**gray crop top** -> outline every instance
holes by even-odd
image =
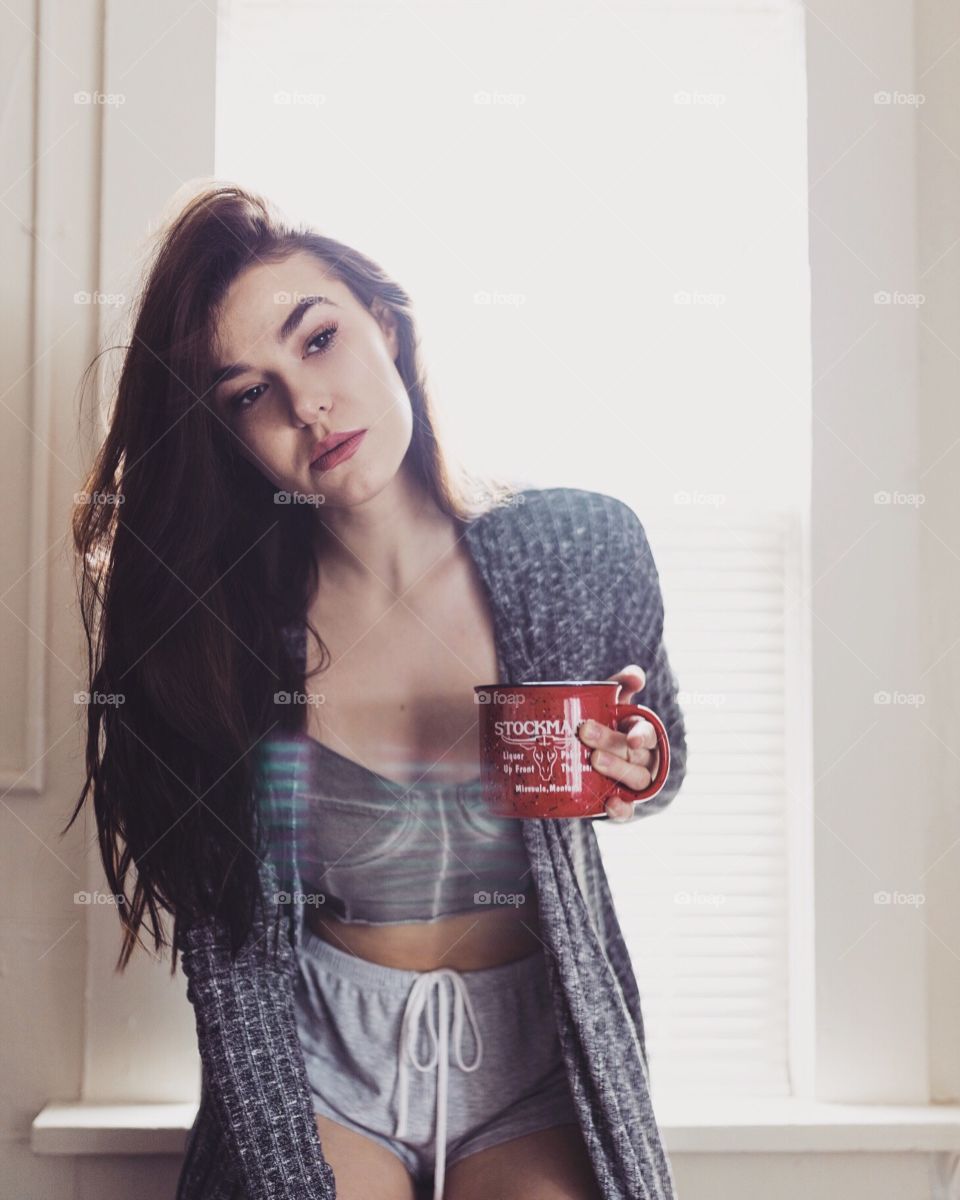
[[[505,906],[520,908],[534,902],[533,882],[519,819],[493,817],[485,808],[479,777],[465,784],[422,784],[408,789],[345,757],[306,734],[273,733],[261,743],[260,752],[272,795],[293,806],[292,827],[304,900],[348,922],[379,925],[413,921],[428,922],[459,913],[477,913]]]

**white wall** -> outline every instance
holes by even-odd
[[[928,758],[935,806],[925,834],[925,864],[920,883],[926,895],[931,1096],[939,1102],[960,1098],[960,803],[960,608],[956,599],[960,592],[960,424],[957,401],[960,390],[960,36],[960,7],[938,0],[917,0],[916,43],[918,69],[914,88],[925,95],[916,136],[918,176],[918,285],[926,300],[920,309],[919,354],[920,397],[917,466],[919,489],[927,500],[920,510],[920,576],[922,603],[919,691],[924,692],[922,753]]]
[[[916,293],[915,115],[911,108],[875,104],[876,91],[914,92],[912,4],[855,0],[844,5],[817,0],[808,6],[808,49],[813,371],[812,579],[813,646],[817,985],[816,1089],[821,1099],[924,1103],[928,1094],[924,963],[926,935],[916,909],[875,903],[876,891],[910,891],[925,862],[924,832],[934,804],[929,789],[915,786],[915,766],[926,740],[912,710],[873,703],[876,691],[916,692],[921,592],[918,573],[919,527],[914,509],[874,504],[876,491],[916,492],[918,392],[915,308],[873,303],[876,291]],[[895,600],[886,592],[895,581]]]
[[[140,953],[124,976],[111,974],[119,947],[119,926],[114,909],[75,902],[75,893],[106,893],[91,812],[59,837],[82,787],[83,713],[73,696],[85,687],[85,649],[78,621],[68,515],[99,437],[92,387],[85,394],[82,425],[78,406],[80,377],[117,313],[108,303],[78,301],[77,295],[123,290],[142,231],[141,215],[186,178],[208,171],[212,155],[212,111],[207,127],[193,117],[198,88],[172,88],[166,34],[177,27],[176,67],[212,85],[213,19],[205,4],[189,15],[143,3],[127,5],[123,20],[105,21],[102,3],[13,0],[0,9],[0,54],[4,83],[0,142],[5,170],[0,195],[4,372],[0,395],[0,445],[5,467],[0,629],[4,671],[0,830],[0,1032],[0,1194],[22,1200],[58,1196],[171,1195],[179,1164],[173,1158],[110,1160],[35,1155],[30,1148],[30,1122],[49,1100],[110,1097],[172,1099],[196,1063],[195,1034],[182,978]],[[135,137],[146,95],[162,92],[169,119],[168,141]],[[151,1060],[145,1033],[159,1022],[180,1027],[181,1062]],[[101,97],[110,91],[124,95],[121,117],[104,140]],[[116,1032],[145,1053],[110,1055]],[[103,206],[100,199],[122,192],[125,203]],[[96,1002],[87,981],[97,979]]]
[[[0,1192],[24,1198],[71,1194],[72,1162],[34,1156],[29,1149],[29,1122],[51,1096],[77,1096],[82,1077],[86,910],[74,904],[73,894],[87,886],[82,825],[61,841],[58,834],[79,791],[80,742],[73,693],[83,687],[76,618],[68,606],[73,584],[65,521],[73,493],[81,486],[74,397],[79,371],[95,350],[95,311],[73,300],[77,290],[92,290],[96,280],[98,126],[90,108],[73,104],[73,92],[90,87],[99,74],[97,4],[87,2],[35,5],[28,0],[13,0],[0,11],[0,60],[4,82],[0,145],[4,168],[0,210],[3,377],[0,389],[0,452],[3,456],[4,504],[0,629],[4,674],[2,735],[3,805],[0,809],[0,1016],[2,1051],[0,1104]],[[41,40],[50,51],[42,76],[42,104],[34,104]],[[31,696],[40,696],[40,709],[29,721]]]

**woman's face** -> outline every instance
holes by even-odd
[[[324,505],[352,507],[380,491],[397,475],[413,435],[410,399],[395,365],[398,345],[392,314],[378,306],[376,317],[315,257],[300,250],[279,263],[253,265],[237,276],[226,293],[214,340],[215,376],[226,373],[207,398],[239,444],[240,451],[280,490],[324,497]],[[365,430],[353,455],[327,469],[311,462],[318,442],[329,434]]]

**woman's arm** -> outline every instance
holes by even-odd
[[[632,700],[654,711],[665,726],[670,748],[670,766],[664,786],[654,797],[636,803],[633,815],[624,824],[665,809],[678,793],[686,773],[686,743],[683,716],[677,700],[678,684],[671,667],[665,645],[661,639],[647,673],[645,686]]]
[[[187,995],[194,1010],[205,1085],[209,1087],[227,1146],[237,1166],[248,1200],[336,1200],[333,1170],[324,1158],[312,1108],[294,1010],[292,972],[296,963],[284,920],[281,924],[276,961],[273,956],[274,926],[259,915],[246,942],[232,962],[226,926],[214,918],[202,921],[177,934],[184,972],[188,980]],[[267,897],[278,896],[274,869],[268,863],[263,870]],[[268,957],[262,953],[269,940]]]
[[[625,702],[633,701],[653,710],[664,724],[670,745],[670,768],[663,788],[654,797],[635,803],[633,816],[616,824],[628,824],[661,811],[668,806],[678,793],[686,773],[686,737],[684,719],[678,701],[678,681],[673,672],[663,638],[664,608],[658,572],[642,523],[629,506],[617,500],[613,506],[617,519],[618,554],[624,566],[617,589],[609,651],[615,670],[624,670],[623,664],[636,664],[642,667],[645,677],[644,688],[634,696],[621,692],[620,699]]]

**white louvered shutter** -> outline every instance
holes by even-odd
[[[654,1094],[782,1096],[790,1093],[788,1066],[788,863],[789,739],[800,731],[787,725],[796,706],[789,701],[788,682],[794,687],[800,655],[798,585],[799,538],[795,520],[783,515],[745,520],[645,524],[660,574],[666,614],[664,638],[678,682],[687,735],[688,767],[682,789],[667,809],[632,826],[598,825],[598,837],[620,920],[641,990]]]

